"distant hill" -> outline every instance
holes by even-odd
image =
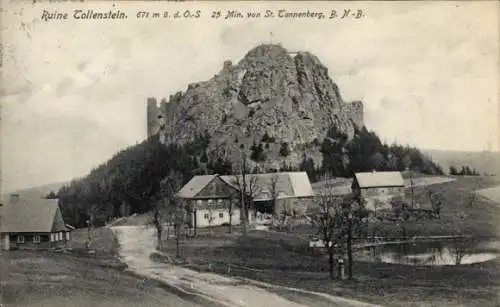
[[[51,192],[57,193],[58,191],[66,182],[55,182],[57,183],[52,183],[40,186],[28,188],[23,189],[2,194],[1,196],[2,200],[8,199],[10,194],[19,194],[20,198],[27,199],[39,198],[44,197]]]
[[[421,151],[432,158],[436,162],[447,172],[448,172],[450,165],[458,166],[467,165],[477,170],[481,174],[485,173],[497,175],[500,175],[500,152],[478,152],[456,151],[434,150],[422,149]]]

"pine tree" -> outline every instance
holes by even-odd
[[[283,142],[285,143],[282,143],[279,151],[279,155],[283,157],[285,157],[289,156],[291,152],[289,146],[288,142]]]

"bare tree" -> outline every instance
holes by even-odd
[[[279,175],[277,174],[273,174],[270,179],[268,189],[270,195],[269,195],[271,199],[273,211],[275,212],[277,216],[279,221],[281,222],[281,218],[280,220],[281,215],[277,208],[278,206],[278,195],[279,197],[278,190],[278,185]]]
[[[329,256],[329,266],[330,278],[334,279],[334,250],[335,242],[340,240],[342,232],[341,232],[343,223],[342,218],[342,198],[332,195],[322,195],[318,197],[318,204],[317,211],[312,213],[311,219],[317,228]]]
[[[361,233],[363,226],[367,223],[368,219],[368,211],[365,207],[365,200],[358,196],[353,194],[349,194],[344,197],[342,203],[342,218],[340,219],[342,223],[343,236],[347,246],[348,262],[348,278],[352,280],[353,274],[352,270],[353,268],[353,255],[352,250],[353,232]]]
[[[153,207],[151,211],[151,222],[156,229],[157,239],[157,249],[162,249],[162,240],[163,228],[165,223],[172,220],[172,212],[176,212],[178,206],[181,203],[176,194],[181,184],[182,178],[181,174],[176,172],[172,172],[160,182],[160,191],[152,197]]]
[[[87,248],[90,248],[90,245],[93,239],[93,230],[96,226],[97,216],[103,211],[103,207],[100,205],[94,203],[86,207],[86,211],[88,218],[87,222],[88,228],[88,235]]]
[[[259,183],[259,179],[258,175],[253,174],[249,174],[246,176],[250,177],[247,180],[248,184],[247,184],[249,199],[249,205],[246,209],[251,209],[253,213],[253,218],[256,218],[257,214],[257,210],[256,209],[254,200],[257,195],[262,192],[261,186]]]
[[[476,179],[475,182],[474,187],[472,191],[469,196],[469,198],[468,207],[471,208],[475,207],[477,199],[477,191],[479,184],[479,179]]]
[[[229,220],[228,231],[231,235],[232,231],[232,220],[234,212],[233,209],[233,199],[231,196],[228,200],[227,207],[228,205]]]
[[[240,194],[240,200],[241,216],[243,228],[243,235],[246,235],[248,219],[248,211],[249,207],[253,205],[253,199],[258,192],[260,191],[258,183],[258,177],[249,173],[250,171],[246,157],[244,152],[242,151],[241,155],[241,159],[239,167],[236,171],[237,175],[233,175],[232,183],[238,190]]]
[[[393,209],[395,217],[401,229],[402,233],[403,240],[405,240],[407,236],[407,224],[411,217],[409,208],[408,204],[403,198],[399,197],[395,197],[391,199],[392,210]]]
[[[176,210],[175,208],[174,217],[174,225],[176,240],[176,255],[178,259],[181,255],[180,243],[182,237],[185,224],[186,223],[187,213],[184,203],[181,201],[177,201]]]
[[[429,189],[428,191],[429,199],[431,203],[433,214],[436,218],[440,218],[440,216],[443,200],[441,195],[433,192]],[[475,202],[475,199],[471,199],[471,204],[474,200]]]
[[[213,213],[214,205],[212,201],[213,200],[208,200],[207,205],[208,216],[209,230],[209,236],[212,236],[212,224],[215,218],[214,219]]]
[[[334,261],[333,257],[335,241],[342,242],[346,245],[348,264],[348,277],[352,280],[353,256],[352,249],[353,233],[361,233],[364,225],[368,222],[368,212],[365,207],[365,201],[361,198],[353,194],[345,195],[335,195],[332,193],[325,193],[319,196],[319,210],[311,217],[323,238],[323,241],[329,254],[329,260],[330,276],[333,277]]]

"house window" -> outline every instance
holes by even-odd
[[[204,218],[208,220],[209,219],[209,215],[210,214],[206,213],[204,214]]]
[[[25,241],[25,240],[24,236],[18,235],[17,238],[17,243],[24,243]]]
[[[68,240],[69,242],[70,238],[70,233],[68,232],[66,232],[66,240]]]
[[[33,239],[33,243],[40,243],[40,236],[38,235],[34,235]]]
[[[208,199],[208,204],[214,203],[213,202],[213,200],[212,199]]]
[[[200,205],[202,205],[202,200],[197,200],[197,204]]]
[[[221,204],[223,203],[223,200],[222,199],[218,199],[218,203]]]
[[[224,217],[224,213],[222,212],[219,213],[219,218],[223,218]]]

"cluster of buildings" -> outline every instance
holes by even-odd
[[[305,214],[308,207],[314,203],[314,198],[325,191],[330,193],[329,188],[314,191],[306,172],[282,172],[280,173],[255,174],[226,176],[220,175],[205,175],[195,176],[184,186],[178,191],[177,195],[190,209],[187,223],[193,228],[198,228],[228,224],[237,225],[241,223],[242,215],[240,208],[242,190],[246,191],[252,204],[248,211],[250,221],[256,216],[256,211],[271,214],[275,216],[285,213]],[[0,203],[0,249],[7,250],[11,248],[51,248],[65,245],[71,238],[71,232],[74,228],[64,222],[57,199],[22,199],[14,193],[9,200]],[[366,172],[355,174],[350,188],[341,190],[347,193],[354,193],[362,197],[366,202],[367,209],[374,210],[390,209],[390,200],[395,197],[404,197],[404,181],[400,172]]]
[[[367,209],[373,211],[391,209],[391,199],[398,197],[405,199],[404,180],[400,172],[368,172],[356,173],[350,186],[344,186],[337,190],[328,188],[313,189],[306,172],[283,172],[281,173],[255,174],[246,175],[246,186],[245,190],[250,195],[254,208],[260,212],[271,213],[276,216],[286,213],[305,213],[308,207],[313,204],[315,198],[323,193],[338,195],[353,193],[363,198]],[[202,175],[193,177],[178,193],[179,197],[184,200],[190,209],[190,217],[189,224],[193,227],[204,227],[228,224],[236,225],[240,223],[241,213],[239,206],[243,181],[241,176]],[[254,212],[250,212],[248,217],[252,218]]]

